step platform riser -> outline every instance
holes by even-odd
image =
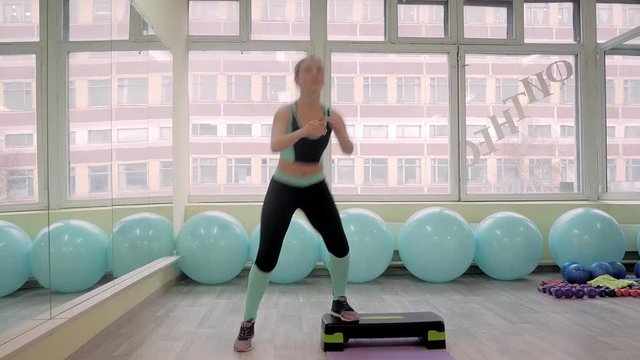
[[[410,313],[379,313],[361,314],[360,322],[345,322],[328,314],[324,314],[322,318],[321,346],[324,351],[342,351],[350,339],[395,338],[408,338],[415,337],[420,339],[427,349],[446,349],[446,341],[444,321],[440,316],[432,312],[414,312]]]

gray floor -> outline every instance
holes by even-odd
[[[14,330],[18,329],[25,330],[29,329],[24,325],[31,320],[40,320],[49,318],[53,315],[58,315],[51,313],[58,307],[80,296],[86,292],[70,293],[57,293],[41,287],[34,287],[32,288],[24,288],[4,297],[0,297],[0,344],[6,338],[7,334],[18,335]]]
[[[361,312],[435,311],[445,318],[448,350],[456,360],[537,359],[567,360],[572,359],[598,359],[635,360],[640,357],[640,298],[615,298],[588,300],[557,300],[536,291],[538,281],[558,276],[549,273],[533,275],[525,280],[510,282],[494,281],[482,275],[466,275],[451,283],[443,284],[428,284],[409,275],[386,275],[368,284],[350,284],[348,290],[351,304]],[[270,285],[260,308],[253,351],[238,355],[231,350],[242,314],[247,276],[240,276],[229,283],[218,286],[203,286],[185,279],[165,293],[145,302],[106,329],[74,355],[71,359],[262,359],[327,359],[319,346],[321,314],[327,311],[331,301],[329,277],[313,276],[296,285]]]
[[[40,288],[33,288],[31,289],[22,289],[4,297],[0,298],[0,332],[7,330],[16,324],[20,324],[21,322],[45,315],[51,316],[51,310],[83,294],[85,292],[68,294],[62,293],[51,293],[48,289]]]

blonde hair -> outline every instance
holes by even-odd
[[[314,55],[308,55],[297,62],[294,69],[294,79],[297,85],[300,71],[303,64],[308,61],[316,61],[321,64],[323,69],[324,69],[324,65],[322,61],[318,56]]]

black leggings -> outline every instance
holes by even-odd
[[[348,242],[342,226],[341,220],[333,198],[324,180],[306,187],[298,187],[287,185],[272,179],[267,190],[261,214],[260,243],[255,263],[262,272],[271,272],[276,266],[285,236],[293,215],[297,209],[301,209],[307,217],[310,223],[321,235],[329,252],[339,258],[345,257],[349,252]]]

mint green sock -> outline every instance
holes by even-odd
[[[344,258],[339,258],[329,253],[330,257],[328,268],[331,278],[332,284],[332,288],[333,296],[334,300],[341,296],[346,296],[346,288],[349,266],[350,255],[348,253]]]
[[[254,264],[251,268],[248,278],[248,282],[245,306],[244,320],[254,319],[255,320],[257,316],[258,307],[265,292],[271,276],[271,272],[264,272],[261,270]]]

